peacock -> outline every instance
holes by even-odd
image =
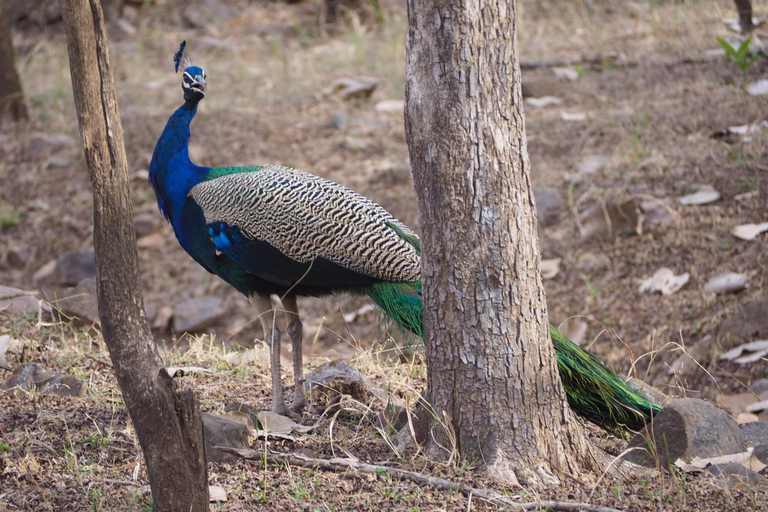
[[[423,338],[419,236],[376,203],[339,184],[302,171],[277,165],[208,168],[189,161],[190,124],[207,92],[205,71],[189,62],[183,41],[174,58],[176,72],[183,70],[182,89],[185,103],[171,115],[156,145],[149,169],[149,182],[156,194],[160,210],[170,223],[181,246],[197,263],[244,294],[257,310],[270,351],[273,411],[284,415],[308,405],[302,387],[302,326],[296,297],[323,296],[343,292],[368,295],[384,314],[403,330]],[[660,408],[629,388],[622,379],[597,358],[578,347],[555,328],[550,328],[558,365],[570,406],[580,415],[608,429],[640,429]],[[290,408],[284,402],[280,363],[280,331],[275,324],[271,297],[277,295],[288,317],[287,332],[292,344],[295,391]]]

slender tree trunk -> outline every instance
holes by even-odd
[[[15,65],[15,53],[13,47],[9,21],[6,17],[0,3],[0,122],[7,118],[15,121],[26,120],[28,116],[21,85]]]
[[[742,33],[750,33],[754,28],[752,20],[753,14],[751,0],[735,0],[735,2],[739,15],[740,28]]]
[[[73,88],[85,155],[94,191],[94,239],[98,276],[98,300],[103,333],[123,395],[145,457],[156,511],[208,511],[208,487],[201,416],[195,391],[189,388],[175,392],[174,383],[164,369],[144,314],[140,285],[131,200],[129,193],[125,150],[109,57],[100,0],[61,0],[62,11],[67,33]]]
[[[406,131],[415,181],[422,238],[426,344],[428,372],[428,401],[444,425],[434,423],[432,448],[455,448],[464,460],[477,461],[492,475],[504,481],[532,486],[557,483],[561,476],[595,468],[602,457],[590,446],[570,411],[557,370],[553,345],[549,338],[545,297],[539,270],[538,234],[526,144],[516,30],[517,16],[515,3],[507,0],[408,0],[409,25],[406,74]]]

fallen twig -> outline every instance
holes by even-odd
[[[590,512],[623,512],[617,509],[581,503],[571,503],[555,501],[543,501],[523,503],[516,502],[505,496],[490,490],[476,488],[463,484],[424,474],[390,467],[368,464],[349,459],[338,458],[324,459],[311,458],[298,454],[279,454],[246,449],[240,449],[216,446],[216,449],[239,456],[247,460],[264,461],[276,464],[287,464],[303,467],[314,468],[341,473],[345,473],[351,470],[355,472],[373,474],[381,474],[385,473],[391,476],[402,478],[420,484],[426,484],[441,489],[457,491],[469,497],[478,497],[496,505],[503,505],[521,510],[551,510],[567,512],[581,511]]]
[[[545,61],[520,61],[521,70],[527,70],[578,66],[583,69],[600,70],[606,67],[619,68],[635,68],[640,65],[640,61],[625,61],[618,58],[613,54],[608,54],[604,56],[588,56],[576,59]],[[680,58],[659,63],[663,67],[673,67],[711,62],[723,57],[720,55],[705,55],[703,56],[687,56]]]

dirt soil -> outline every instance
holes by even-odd
[[[745,71],[710,50],[720,47],[715,37],[730,37],[722,19],[736,16],[730,1],[686,3],[553,2],[523,1],[519,38],[523,62],[576,61],[577,80],[558,79],[551,66],[530,66],[523,71],[528,95],[558,97],[560,104],[538,107],[526,101],[526,130],[535,186],[560,195],[540,231],[543,258],[562,258],[560,272],[546,283],[550,319],[556,325],[569,319],[586,321],[585,343],[620,372],[636,375],[669,393],[713,398],[717,393],[739,391],[768,373],[764,359],[747,366],[705,363],[706,370],[670,374],[669,367],[685,348],[716,334],[724,318],[766,294],[768,234],[746,242],[729,233],[735,225],[766,222],[768,130],[754,130],[750,138],[712,136],[726,128],[765,121],[766,96],[750,96],[744,87],[765,75],[768,59],[761,58]],[[112,29],[111,51],[126,142],[135,212],[152,225],[139,250],[148,317],[195,297],[222,297],[226,313],[205,335],[181,337],[162,324],[154,331],[169,362],[213,366],[215,375],[191,377],[206,411],[222,413],[227,404],[241,402],[268,409],[269,382],[260,326],[250,304],[241,296],[197,266],[179,247],[169,226],[162,219],[145,178],[153,147],[168,117],[182,102],[178,76],[172,73],[171,58],[181,39],[187,39],[193,61],[207,70],[209,92],[192,127],[192,159],[208,166],[276,163],[298,167],[344,184],[373,199],[410,226],[418,226],[401,110],[376,109],[381,100],[403,100],[406,21],[404,6],[397,2],[368,4],[332,31],[321,26],[322,1],[297,3],[231,1],[215,4],[206,28],[191,27],[194,16],[174,2],[148,2],[129,13],[135,34]],[[0,510],[140,510],[148,504],[146,495],[128,500],[127,494],[148,482],[99,331],[75,322],[52,324],[3,316],[0,334],[10,333],[22,348],[9,353],[11,363],[35,362],[53,373],[72,373],[87,382],[86,398],[0,394]],[[35,272],[66,251],[92,247],[91,192],[78,135],[63,30],[60,24],[23,26],[14,35],[31,121],[0,127],[0,257],[12,250],[24,256],[21,265],[0,258],[0,285],[36,290]],[[574,479],[540,496],[485,480],[467,464],[440,464],[421,457],[397,458],[374,427],[373,415],[383,405],[372,399],[374,412],[351,405],[335,419],[323,418],[314,433],[295,442],[271,442],[270,448],[321,457],[347,455],[487,487],[523,500],[552,499],[589,502],[629,510],[752,510],[767,506],[764,497],[750,488],[725,493],[684,477],[659,477],[628,483]],[[396,479],[334,473],[244,462],[211,466],[211,484],[224,486],[230,499],[221,510],[489,510],[495,508],[481,500]],[[300,300],[310,367],[340,357],[351,357],[374,382],[400,397],[413,396],[425,385],[421,362],[382,361],[374,355],[388,345],[377,315],[358,297]],[[611,204],[629,200],[661,205],[669,221],[644,224],[641,235],[625,227],[608,238],[580,236],[579,215],[593,206],[609,213]],[[672,296],[639,292],[640,282],[662,267],[691,275],[687,284]],[[372,76],[380,80],[372,98],[347,100],[323,91],[340,77]],[[714,296],[702,291],[710,278],[722,272],[746,273],[749,287],[739,293]],[[684,207],[676,199],[709,184],[722,194],[718,202]],[[39,133],[68,135],[71,139],[44,151],[29,142]],[[602,167],[590,173],[578,172],[578,162],[595,155],[607,157]],[[564,112],[582,120],[563,120]]]

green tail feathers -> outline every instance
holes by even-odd
[[[653,415],[661,410],[660,406],[651,403],[627,385],[624,380],[611,369],[603,364],[599,359],[573,343],[555,327],[550,324],[550,333],[554,346],[559,371],[570,406],[580,415],[609,430],[620,430],[623,425],[633,430],[640,430],[651,419]]]
[[[550,333],[557,359],[557,364],[569,404],[575,412],[606,429],[617,433],[626,428],[639,431],[662,407],[651,403],[627,385],[623,379],[593,355],[582,349],[571,341],[556,328],[550,325]],[[370,286],[365,290],[369,296],[400,329],[410,332],[423,339],[423,304],[421,296],[421,281],[410,283],[382,283]],[[419,239],[415,236],[405,233],[395,225],[390,225],[392,229],[421,253]]]

